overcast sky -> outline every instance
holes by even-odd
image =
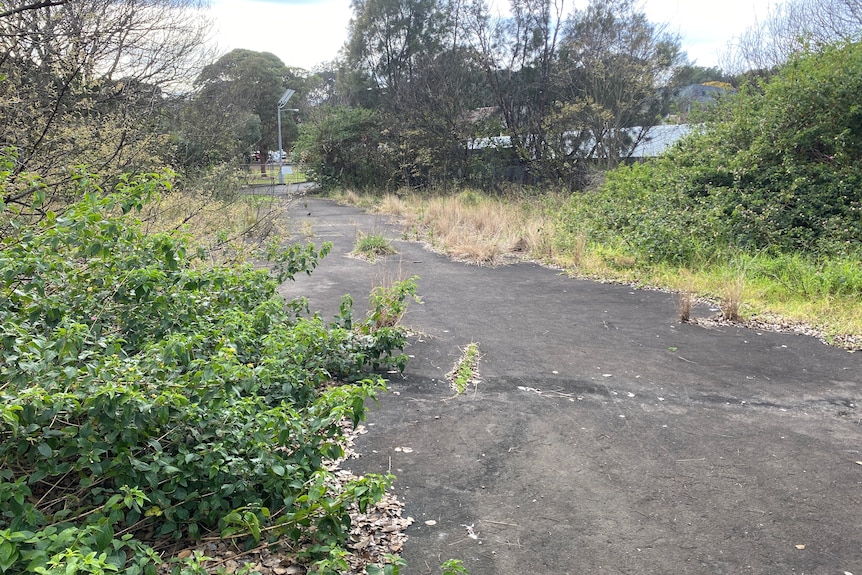
[[[214,38],[222,52],[237,48],[271,52],[279,56],[286,65],[310,70],[317,64],[333,60],[346,40],[349,21],[351,17],[350,0],[213,0],[211,14],[215,22]],[[781,0],[643,0],[643,9],[652,22],[666,24],[668,31],[681,36],[682,47],[688,54],[690,60],[701,66],[719,66],[720,54],[731,39],[757,20],[764,20],[770,9]],[[578,0],[578,6],[582,6],[585,0]]]

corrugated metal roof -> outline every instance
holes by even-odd
[[[659,125],[651,127],[644,138],[635,146],[629,157],[634,158],[644,158],[657,157],[680,139],[692,131],[692,126],[687,124],[677,125]],[[471,150],[479,150],[493,148],[511,148],[511,137],[502,135],[500,136],[479,138],[468,141],[466,146]],[[643,129],[639,127],[627,128],[628,133],[636,135]],[[582,145],[588,150],[592,147],[589,141]]]

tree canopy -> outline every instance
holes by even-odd
[[[148,169],[164,164],[168,153],[164,108],[201,66],[206,56],[205,48],[208,25],[197,0],[82,0],[73,2],[43,2],[24,6],[13,2],[0,2],[0,97],[0,124],[5,144],[17,147],[16,173],[38,170],[49,184],[68,180],[67,166],[87,164],[96,172]]]
[[[576,188],[583,185],[586,172],[598,163],[611,167],[624,158],[666,111],[668,93],[662,90],[670,81],[676,67],[684,63],[677,39],[646,19],[632,0],[592,1],[586,8],[572,12],[549,0],[512,0],[511,17],[493,18],[482,0],[365,0],[353,2],[354,13],[344,59],[339,65],[336,102],[371,110],[376,133],[365,139],[377,141],[378,169],[367,171],[355,163],[337,172],[376,175],[364,185],[392,186],[466,182],[484,186],[508,177],[525,181],[549,181]],[[311,122],[331,123],[325,107],[316,112]],[[306,148],[307,158],[322,158],[326,154]],[[313,146],[318,139],[306,136],[301,142]],[[328,169],[320,164],[311,168],[320,172]],[[308,124],[303,128],[315,132],[318,127]],[[344,117],[342,112],[331,109],[332,115]]]

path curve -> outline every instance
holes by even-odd
[[[402,232],[386,218],[307,196],[293,201],[288,213],[291,230],[314,230],[316,242],[332,241],[335,249],[311,276],[283,286],[285,296],[303,295],[327,318],[335,315],[343,293],[352,293],[359,309],[372,286],[417,275],[423,305],[412,305],[404,323],[420,334],[406,351],[412,357],[404,376],[391,376],[389,391],[372,412],[356,449],[364,455],[349,465],[356,473],[392,471],[398,478],[394,489],[415,521],[403,552],[409,574],[438,573],[441,562],[461,558],[471,575],[572,574],[862,574],[862,355],[829,347],[810,337],[729,327],[705,328],[677,323],[674,295],[569,278],[532,263],[490,268],[459,264],[400,238]],[[478,343],[482,354],[479,386],[454,400],[445,377],[470,342]],[[400,253],[373,264],[348,257],[357,231],[383,233],[392,238]]]

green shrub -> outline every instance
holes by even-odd
[[[325,189],[340,187],[366,188],[390,181],[394,168],[389,164],[383,149],[379,144],[380,136],[379,119],[372,110],[339,106],[320,106],[309,120],[300,126],[300,132],[296,147],[299,163],[303,166],[309,177]]]
[[[145,235],[130,212],[141,207],[151,194],[170,185],[162,176],[125,177],[111,194],[102,194],[83,177],[79,184],[82,199],[60,214],[46,213],[39,223],[21,220],[15,203],[0,204],[0,279],[0,572],[154,572],[158,557],[148,544],[216,533],[253,542],[274,536],[309,537],[334,549],[340,544],[349,525],[348,504],[357,500],[361,508],[380,497],[389,479],[371,475],[337,490],[321,462],[341,455],[341,421],[348,417],[355,423],[364,418],[364,403],[384,385],[369,369],[405,363],[403,330],[346,329],[344,320],[328,326],[318,317],[306,318],[302,299],[285,304],[275,292],[279,280],[312,270],[329,248],[293,247],[276,254],[273,273],[248,266],[207,267],[178,235]],[[334,379],[356,381],[354,385],[321,386]]]
[[[622,239],[634,254],[653,262],[695,265],[737,252],[781,254],[797,253],[844,258],[852,257],[862,249],[862,109],[857,95],[862,92],[862,43],[832,46],[792,60],[761,88],[749,86],[716,108],[713,120],[655,161],[611,171],[600,193],[576,195],[562,216],[561,231],[571,236],[578,230],[587,230],[594,240]]]

